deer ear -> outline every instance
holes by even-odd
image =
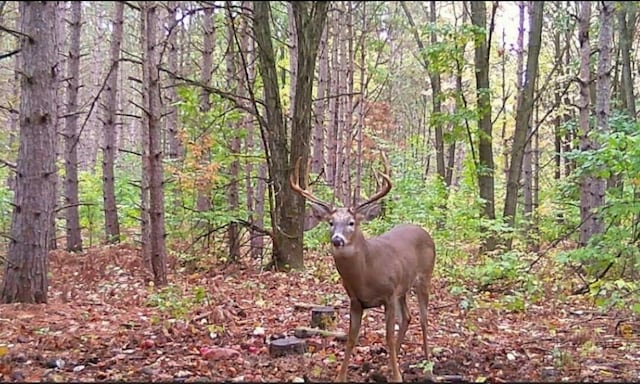
[[[323,205],[317,204],[313,202],[309,202],[311,206],[313,215],[314,215],[316,219],[323,221],[332,213]]]
[[[375,218],[380,215],[381,211],[382,211],[380,203],[371,203],[373,204],[368,204],[364,206],[357,210],[356,214],[358,217],[359,221],[369,221]]]

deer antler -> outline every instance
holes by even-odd
[[[389,193],[392,188],[392,184],[388,175],[389,168],[389,164],[388,159],[383,151],[380,151],[383,162],[384,168],[384,172],[376,172],[383,178],[384,182],[384,186],[380,190],[367,200],[356,207],[356,210],[360,209],[365,206],[375,202],[383,197]]]
[[[300,187],[298,180],[299,180],[299,170],[301,159],[301,157],[299,157],[296,162],[294,170],[290,175],[289,182],[290,180],[290,185],[293,190],[301,195],[311,202],[320,205],[324,207],[329,211],[333,209],[331,204],[327,203],[320,199],[315,196],[309,191]]]

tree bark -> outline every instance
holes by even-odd
[[[149,271],[153,270],[151,259],[152,252],[151,247],[150,202],[150,176],[151,170],[150,166],[149,145],[149,140],[150,136],[148,135],[149,119],[148,107],[149,101],[149,85],[147,81],[150,75],[146,72],[150,69],[143,61],[142,68],[142,90],[141,94],[142,110],[140,122],[141,168],[141,183],[140,210],[141,232],[140,239],[142,246],[142,262]],[[146,8],[151,4],[140,0],[139,5],[141,10],[140,21],[140,46],[144,56],[146,56],[146,49],[148,45],[147,38],[147,33]]]
[[[475,50],[476,84],[479,134],[478,141],[478,167],[477,171],[478,177],[479,196],[484,202],[482,213],[483,217],[491,220],[495,219],[494,165],[492,143],[491,103],[489,91],[489,48],[487,36],[483,34],[476,42]],[[487,21],[486,4],[482,1],[471,1],[471,20],[473,25],[487,31]],[[495,239],[491,235],[484,244],[484,249],[489,251],[495,249]]]
[[[326,166],[325,179],[329,186],[335,188],[335,183],[337,163],[338,124],[338,115],[339,75],[338,71],[339,65],[338,57],[340,32],[339,34],[340,16],[336,11],[331,19],[331,23],[327,25],[327,32],[331,39],[331,47],[330,68],[328,82],[329,86],[328,93],[329,98],[328,105],[328,122],[326,146]]]
[[[512,227],[515,225],[515,218],[524,151],[528,140],[527,133],[529,130],[533,107],[533,98],[538,70],[538,61],[541,44],[541,35],[543,19],[543,12],[544,2],[534,2],[533,7],[533,13],[530,19],[529,38],[529,50],[527,56],[527,61],[526,72],[521,96],[518,101],[515,130],[511,155],[511,163],[507,180],[505,203],[503,215],[508,225]],[[509,241],[509,248],[512,243]]]
[[[295,100],[298,60],[298,54],[297,37],[295,21],[295,17],[293,13],[293,7],[291,2],[287,2],[287,8],[288,24],[287,26],[289,54],[289,109],[288,118],[289,122],[287,124],[289,127],[293,120],[294,106]]]
[[[431,83],[432,91],[433,114],[436,120],[433,122],[435,137],[436,163],[436,171],[440,178],[444,181],[446,177],[444,153],[444,145],[442,123],[442,118],[439,116],[442,114],[441,87],[440,72],[431,70],[429,73]],[[435,27],[437,22],[436,7],[436,1],[431,0],[430,3],[430,13],[429,13],[431,25]],[[433,47],[438,43],[435,30],[432,30],[430,34],[430,42]]]
[[[271,40],[270,13],[270,3],[255,2],[254,30],[257,44],[258,66],[263,80],[265,96],[265,103],[269,134],[266,140],[268,145],[269,171],[275,198],[275,205],[272,220],[274,238],[273,251],[273,264],[278,270],[299,269],[303,267],[303,253],[302,242],[303,230],[304,199],[292,191],[288,182],[291,164],[301,157],[303,164],[307,164],[310,152],[312,88],[318,46],[326,18],[328,2],[298,3],[292,3],[296,24],[298,50],[297,85],[294,106],[294,118],[291,129],[291,138],[287,137],[280,99],[274,51]],[[289,138],[291,143],[290,157],[288,147]],[[306,186],[306,179],[301,181]]]
[[[240,30],[240,55],[245,54],[245,67],[246,71],[243,76],[240,76],[239,89],[239,95],[249,98],[252,94],[255,78],[255,64],[254,41],[251,37],[250,22],[252,15],[252,1],[242,1],[243,15]],[[246,178],[247,210],[249,213],[249,222],[260,228],[264,228],[264,202],[266,179],[266,173],[264,163],[262,161],[258,167],[257,180],[254,181],[253,162],[249,157],[245,167]],[[248,155],[253,155],[254,151],[256,134],[254,118],[248,114],[243,119],[243,124],[247,133],[245,139],[245,149]],[[261,257],[264,246],[264,239],[263,234],[259,233],[252,228],[250,230],[250,251],[253,258]],[[261,149],[265,152],[264,148]]]
[[[204,85],[210,85],[213,66],[214,35],[215,31],[214,26],[214,15],[212,6],[204,9],[203,34],[203,45],[201,73],[201,80]],[[209,183],[205,183],[206,187],[198,187],[196,199],[196,209],[200,212],[207,211],[212,208],[211,200],[209,195],[210,191]],[[202,113],[206,113],[211,110],[210,93],[209,89],[203,88],[200,97],[200,109]],[[209,155],[210,149],[206,147],[205,152]]]
[[[149,172],[149,198],[150,240],[151,264],[154,277],[154,282],[157,287],[167,285],[166,249],[165,245],[163,172],[162,157],[163,159],[160,121],[161,109],[159,70],[158,37],[158,5],[155,1],[145,4],[143,16],[146,23],[146,45],[144,49],[144,65],[146,69],[144,76],[145,90],[148,94],[146,107],[147,121],[146,133],[149,138],[149,150],[148,154]]]
[[[591,15],[591,1],[581,1],[578,21],[579,25],[578,37],[579,41],[580,63],[580,68],[578,78],[580,90],[579,115],[580,137],[580,151],[586,151],[590,150],[592,144],[587,136],[590,131],[589,116],[591,102],[589,82],[591,81],[590,76],[590,53],[591,49],[589,39],[589,26]],[[590,238],[592,227],[587,223],[590,219],[591,215],[590,209],[591,205],[590,193],[591,189],[591,178],[587,176],[583,176],[581,181],[580,194],[580,210],[582,223],[579,242],[580,246],[585,246]]]
[[[68,79],[67,86],[67,109],[66,128],[64,137],[65,145],[64,159],[65,163],[64,202],[66,207],[65,211],[66,221],[66,250],[73,252],[82,251],[82,240],[78,208],[78,165],[77,146],[79,137],[78,130],[78,91],[80,87],[80,42],[82,9],[80,2],[71,2],[70,34],[71,32],[67,74]]]
[[[361,16],[362,30],[360,39],[359,82],[359,97],[357,105],[356,140],[357,149],[356,156],[354,192],[354,202],[359,201],[361,196],[362,182],[363,150],[363,143],[365,124],[365,105],[367,98],[367,91],[366,48],[366,39],[364,35],[367,33],[368,25],[366,2],[361,3]]]
[[[229,167],[230,181],[227,190],[227,195],[230,209],[234,216],[238,214],[239,206],[239,194],[240,166],[238,158],[240,155],[240,136],[235,132],[231,138],[230,149],[230,154],[233,159]],[[228,46],[225,59],[227,72],[228,88],[231,92],[238,93],[238,78],[236,62],[238,59],[235,47],[235,28],[233,24],[235,21],[230,7],[232,2],[226,2],[228,15],[227,26],[227,34]],[[238,223],[234,220],[229,223],[228,230],[229,252],[229,257],[231,261],[237,261],[240,257],[240,229]],[[235,125],[237,133],[241,127],[242,122],[238,121]]]
[[[8,248],[3,281],[0,291],[0,303],[46,303],[48,290],[48,254],[51,235],[51,221],[54,214],[55,200],[55,177],[56,173],[55,150],[56,120],[57,54],[56,33],[58,21],[56,13],[58,2],[19,2],[22,64],[19,145],[17,164],[16,187],[13,201],[14,206],[11,224],[11,239]]]
[[[525,221],[527,222],[525,231],[529,236],[529,223],[532,219],[533,209],[533,177],[532,173],[533,171],[532,164],[533,160],[532,143],[530,139],[527,139],[526,142],[523,155],[522,175],[524,206],[523,205]],[[527,124],[526,137],[530,138],[533,132],[533,112]],[[532,25],[533,9],[530,5],[528,8],[529,12],[530,28]],[[534,93],[535,89],[536,78],[533,81]],[[526,4],[523,1],[522,4]]]
[[[114,171],[117,143],[117,131],[116,127],[118,86],[120,50],[122,42],[123,32],[123,23],[124,3],[116,1],[115,6],[113,20],[113,33],[111,37],[110,48],[110,54],[111,66],[109,76],[106,83],[106,98],[103,122],[104,137],[102,150],[103,154],[102,168],[103,172],[103,193],[105,224],[105,233],[107,243],[116,243],[120,241],[120,231],[115,192],[115,178]]]
[[[167,144],[166,146],[168,150],[167,159],[180,159],[183,155],[183,151],[182,144],[179,137],[178,113],[177,108],[174,104],[178,100],[177,91],[177,84],[175,78],[171,76],[169,78],[169,85],[167,89],[167,115],[165,116],[166,122]],[[171,73],[178,73],[178,31],[177,26],[179,22],[176,17],[181,4],[176,1],[168,1],[169,12],[168,17],[168,22],[170,33],[167,38],[168,49],[167,58],[167,64],[168,68]]]
[[[325,136],[325,131],[324,127],[325,121],[325,112],[327,108],[327,94],[329,71],[328,38],[329,25],[325,25],[319,45],[319,58],[318,81],[316,99],[314,103],[314,113],[315,119],[314,123],[313,140],[312,173],[320,174],[325,166],[324,156]]]
[[[603,133],[609,130],[611,87],[611,68],[612,60],[611,55],[613,40],[613,24],[614,2],[610,1],[599,2],[600,6],[599,18],[600,26],[598,40],[599,52],[596,79],[596,97],[595,110],[597,131]],[[580,239],[580,246],[587,245],[591,238],[604,232],[604,222],[598,210],[605,204],[605,194],[606,180],[595,175],[587,175],[582,186],[581,195],[581,218],[583,222]],[[598,150],[600,146],[598,139],[588,136],[588,129],[581,140],[581,150],[586,152]],[[586,55],[586,49],[582,54]],[[581,17],[580,22],[584,22]],[[585,80],[581,76],[581,81]]]

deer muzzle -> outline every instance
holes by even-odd
[[[340,234],[335,234],[331,237],[331,241],[334,247],[342,247],[345,245],[345,241],[344,237]]]

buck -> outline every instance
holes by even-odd
[[[422,227],[412,224],[400,224],[381,235],[367,239],[359,228],[361,223],[372,218],[379,207],[378,201],[388,194],[393,187],[388,174],[388,164],[383,154],[385,171],[379,173],[384,185],[365,202],[349,207],[336,207],[316,197],[309,191],[300,187],[299,182],[300,157],[297,161],[289,180],[292,190],[304,197],[311,205],[313,213],[319,220],[327,222],[329,226],[333,258],[350,301],[349,329],[343,360],[336,378],[336,382],[345,382],[349,361],[358,337],[364,309],[383,306],[385,314],[386,336],[392,381],[403,381],[398,365],[398,354],[410,322],[411,316],[406,300],[408,291],[413,287],[417,293],[422,334],[422,345],[425,359],[428,359],[427,335],[427,312],[430,286],[435,260],[435,245],[431,236]],[[401,314],[397,338],[395,334],[396,313]]]

